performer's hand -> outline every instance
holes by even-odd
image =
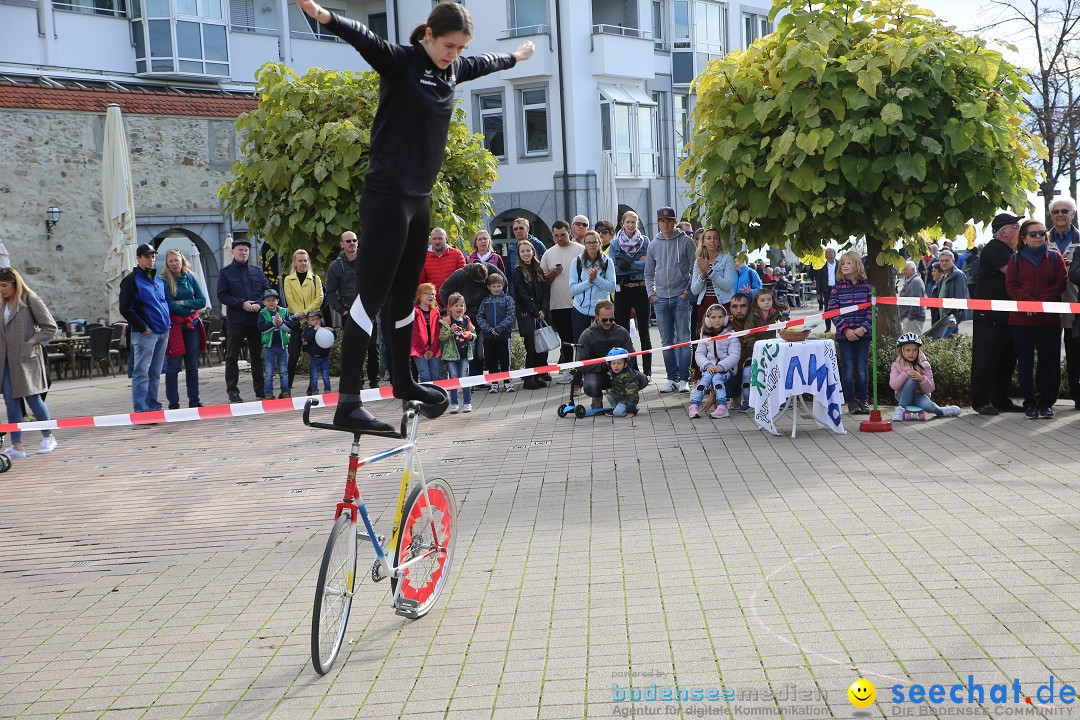
[[[324,9],[317,3],[313,0],[297,0],[297,3],[302,10],[309,16],[321,22],[320,17]],[[329,12],[322,16],[328,21],[329,19]]]
[[[519,63],[529,59],[533,55],[535,48],[533,41],[525,41],[512,53]]]

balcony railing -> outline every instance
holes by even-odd
[[[593,26],[592,35],[612,35],[650,40],[654,39],[651,31],[646,31],[640,29],[607,24],[598,24]]]
[[[230,24],[229,29],[231,32],[251,34],[277,37],[279,33],[276,28],[268,28]]]
[[[55,10],[78,13],[126,18],[127,14],[122,2],[115,3],[109,2],[103,2],[99,3],[100,6],[87,5],[77,1],[53,1],[53,7]],[[108,7],[113,4],[117,7]]]
[[[546,35],[550,35],[550,26],[546,24],[537,24],[506,29],[499,33],[499,39],[506,39],[529,36]]]
[[[292,30],[289,35],[294,39],[311,40],[329,42],[335,42],[340,43],[344,41],[335,35],[329,34],[320,34],[302,31]]]

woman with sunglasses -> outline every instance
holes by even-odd
[[[488,53],[470,58],[461,56],[474,34],[471,14],[459,2],[441,2],[432,9],[426,22],[414,28],[405,46],[385,41],[362,24],[325,9],[314,0],[296,0],[300,8],[321,25],[351,44],[380,76],[379,103],[371,129],[369,164],[359,205],[360,223],[364,231],[356,266],[357,297],[351,306],[343,334],[340,396],[333,424],[351,430],[387,435],[397,434],[395,428],[374,418],[363,406],[360,398],[361,372],[373,331],[373,321],[384,304],[389,308],[391,372],[394,398],[418,401],[435,409],[448,407],[447,393],[432,386],[419,385],[411,378],[410,357],[414,316],[413,299],[426,258],[431,220],[431,191],[443,161],[457,85],[510,67],[533,56],[533,42],[525,41],[512,53]]]
[[[601,241],[601,250],[605,253],[609,253],[610,244],[614,236],[614,226],[612,222],[608,220],[598,220],[594,226],[594,230],[599,234]]]
[[[1057,399],[1060,385],[1061,324],[1057,315],[1037,312],[1015,312],[1010,314],[1009,323],[1017,357],[1019,386],[1024,398],[1024,412],[1029,419],[1054,417],[1053,406]],[[1066,272],[1063,258],[1056,250],[1047,246],[1045,225],[1032,219],[1021,223],[1019,231],[1020,245],[1018,252],[1009,260],[1006,269],[1006,289],[1011,299],[1019,301],[1059,301],[1066,287]]]
[[[48,387],[44,347],[56,334],[57,326],[45,303],[28,287],[20,274],[13,268],[0,269],[0,297],[3,307],[0,329],[0,362],[2,366],[2,390],[9,424],[24,421],[21,399],[25,402],[36,421],[50,420],[50,415],[43,396]],[[23,450],[22,433],[15,431],[11,433],[12,449],[6,453],[12,458],[25,458],[28,454]],[[58,445],[50,430],[42,430],[43,439],[36,453],[41,454],[52,452]]]

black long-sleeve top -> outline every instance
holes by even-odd
[[[418,197],[429,195],[444,158],[446,142],[454,104],[454,89],[457,84],[514,66],[517,58],[507,53],[489,53],[472,57],[460,57],[443,71],[433,63],[423,46],[418,43],[407,46],[390,43],[377,36],[359,22],[332,13],[326,27],[354,47],[380,76],[380,99],[371,133],[370,165],[365,178],[365,186],[381,193]]]

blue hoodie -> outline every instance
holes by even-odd
[[[485,337],[500,338],[509,338],[515,307],[513,299],[505,291],[497,295],[490,295],[481,302],[477,315],[477,323]],[[494,335],[492,331],[497,331],[499,335]]]

